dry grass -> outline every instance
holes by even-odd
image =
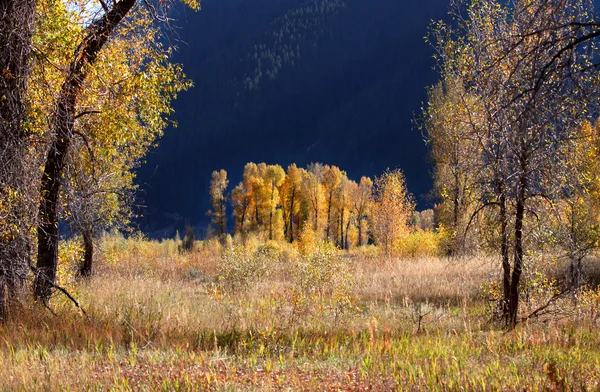
[[[100,261],[95,279],[89,282],[76,282],[65,272],[62,283],[68,283],[90,315],[90,322],[59,295],[50,302],[55,314],[26,302],[13,313],[13,321],[0,327],[0,390],[397,390],[564,390],[597,390],[600,386],[600,338],[597,332],[600,301],[594,291],[580,297],[576,310],[542,323],[528,323],[508,333],[492,323],[480,288],[497,276],[494,260],[486,258],[459,259],[381,260],[370,250],[340,255],[353,269],[355,308],[331,309],[330,287],[324,287],[306,296],[293,296],[284,286],[293,287],[293,274],[283,272],[306,257],[282,244],[276,264],[278,273],[234,292],[220,291],[217,277],[221,264],[219,243],[197,244],[195,252],[180,255],[174,242],[157,243],[109,238],[104,243],[105,258]],[[311,302],[295,305],[294,300]]]

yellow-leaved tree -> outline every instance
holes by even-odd
[[[172,47],[165,46],[156,21],[168,1],[151,8],[134,0],[119,0],[100,8],[90,1],[80,0],[66,3],[58,0],[39,0],[37,26],[34,38],[35,55],[34,80],[30,94],[32,127],[39,129],[46,148],[39,150],[40,166],[44,168],[41,179],[38,236],[38,255],[35,288],[36,297],[45,301],[49,298],[56,276],[59,217],[64,217],[83,236],[87,248],[93,246],[92,238],[102,229],[126,220],[128,200],[135,189],[133,171],[167,126],[172,102],[178,92],[190,86],[179,65],[171,63]],[[86,276],[91,273],[93,248],[88,248],[80,272]]]
[[[397,253],[401,245],[402,240],[409,234],[410,229],[409,224],[412,218],[415,205],[411,195],[407,192],[405,178],[401,170],[397,169],[393,170],[388,169],[385,173],[376,179],[374,186],[374,193],[372,221],[372,230],[375,241],[378,245],[382,247],[386,255],[391,256]]]

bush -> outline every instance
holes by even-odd
[[[222,263],[218,272],[220,288],[229,291],[247,290],[251,285],[270,278],[275,270],[276,265],[280,262],[281,251],[276,242],[269,242],[268,243],[259,245],[255,248],[249,248],[239,244],[235,244],[225,249],[222,256]]]

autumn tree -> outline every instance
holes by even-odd
[[[24,285],[29,269],[31,246],[30,228],[33,223],[36,198],[34,197],[31,185],[35,177],[35,168],[28,159],[31,136],[26,123],[26,93],[30,71],[31,38],[34,25],[35,0],[5,0],[0,3],[0,322],[6,319],[6,297],[13,299],[17,297]]]
[[[584,281],[582,266],[582,260],[598,247],[600,239],[600,182],[597,175],[600,171],[600,124],[593,125],[589,122],[584,122],[576,132],[573,138],[563,145],[558,153],[559,159],[564,163],[555,173],[555,183],[558,192],[562,197],[553,203],[553,208],[557,216],[557,226],[553,228],[558,244],[565,250],[570,263],[566,274],[568,287],[579,287]]]
[[[300,215],[302,200],[302,178],[306,175],[305,170],[297,167],[296,164],[291,164],[287,169],[286,177],[280,189],[280,195],[284,221],[285,234],[290,243],[294,242],[295,236],[299,231],[298,227],[301,225],[300,219]]]
[[[211,202],[213,209],[207,213],[212,217],[212,224],[218,229],[219,236],[223,237],[226,232],[227,221],[226,204],[227,197],[226,197],[225,192],[227,189],[229,182],[227,178],[227,172],[224,170],[221,170],[212,172],[209,190]]]
[[[342,178],[339,189],[337,199],[337,207],[339,219],[338,220],[338,230],[339,236],[338,245],[340,249],[350,249],[349,238],[349,232],[351,226],[355,220],[353,205],[353,197],[356,195],[358,186],[355,182],[349,179],[344,175]]]
[[[373,182],[370,178],[362,176],[359,185],[354,189],[353,204],[353,212],[356,218],[358,233],[358,246],[360,247],[365,243],[363,238],[366,232],[365,227],[367,221],[368,223],[368,218],[371,211],[373,187]]]
[[[334,203],[334,197],[338,191],[344,175],[338,167],[326,165],[323,170],[322,183],[326,198],[326,207],[327,215],[325,239],[329,241],[332,226],[336,226],[331,218],[332,214],[332,210]]]
[[[258,179],[258,166],[254,163],[247,163],[244,168],[243,173],[243,180],[232,192],[232,196],[233,213],[236,226],[235,233],[245,234],[249,228],[247,227],[246,222],[252,219],[255,202],[254,192],[257,190],[255,183]]]
[[[437,42],[442,61],[443,78],[459,77],[469,89],[468,95],[477,99],[477,121],[473,121],[470,134],[476,135],[484,164],[476,170],[480,177],[479,207],[476,212],[495,206],[500,210],[501,239],[504,295],[504,315],[508,324],[513,325],[518,321],[518,311],[520,282],[524,267],[526,211],[533,207],[537,198],[553,198],[550,185],[556,166],[562,163],[556,159],[557,149],[569,139],[572,125],[590,116],[595,91],[590,77],[593,46],[564,45],[565,42],[578,42],[581,31],[570,29],[556,29],[557,25],[588,24],[592,12],[584,1],[572,0],[549,2],[543,0],[525,1],[504,4],[491,0],[473,2],[465,9],[456,11],[458,31],[447,25],[437,26]],[[509,241],[512,241],[512,266],[509,261]],[[512,233],[509,238],[508,221],[513,222]]]
[[[427,141],[430,147],[431,158],[435,164],[433,173],[434,181],[434,190],[436,198],[439,202],[440,223],[450,230],[454,238],[452,252],[456,251],[462,247],[469,216],[472,212],[476,202],[481,154],[480,155],[478,139],[475,133],[481,121],[476,105],[475,98],[468,96],[463,85],[463,79],[456,77],[448,77],[430,89],[427,109],[425,115],[425,126]]]
[[[269,210],[269,239],[273,241],[274,237],[273,223],[275,212],[280,201],[279,192],[279,188],[284,182],[286,174],[282,167],[278,165],[268,165],[265,172],[264,182],[269,189],[269,202],[268,206]]]
[[[68,156],[79,131],[80,120],[97,112],[103,112],[122,121],[116,128],[139,137],[135,130],[151,130],[145,137],[147,147],[151,145],[166,123],[164,116],[170,112],[170,101],[182,87],[177,77],[160,81],[160,87],[149,108],[143,105],[148,102],[135,96],[150,80],[145,72],[155,67],[168,67],[168,51],[161,50],[158,42],[157,58],[147,54],[157,46],[147,46],[144,52],[125,51],[127,64],[133,68],[131,84],[112,87],[113,94],[130,105],[119,106],[109,99],[98,102],[85,100],[87,89],[102,72],[102,65],[117,67],[110,69],[114,77],[119,76],[119,62],[110,63],[107,57],[111,50],[106,49],[120,33],[119,28],[129,21],[134,23],[140,15],[147,15],[150,21],[161,19],[163,7],[168,7],[167,2],[154,5],[146,2],[147,8],[139,7],[134,10],[137,0],[119,0],[108,4],[101,2],[102,8],[98,7],[99,16],[92,15],[86,19],[88,26],[80,31],[76,44],[66,62],[65,72],[57,94],[48,133],[50,141],[41,179],[38,236],[38,256],[34,290],[36,297],[45,302],[49,297],[55,281],[57,261],[58,239],[59,199]],[[132,30],[125,29],[123,39],[136,39]],[[86,11],[91,5],[85,2],[74,6]],[[124,144],[121,148],[127,151],[128,145]]]
[[[374,184],[374,200],[372,220],[372,229],[375,241],[379,245],[383,247],[384,251],[388,256],[394,254],[403,239],[409,232],[409,225],[414,209],[414,203],[406,188],[405,178],[403,174],[398,168],[392,171],[388,170],[381,176],[377,178]]]
[[[319,163],[311,163],[303,174],[302,185],[302,189],[309,206],[310,216],[313,223],[313,231],[319,236],[321,224],[320,223],[322,212],[322,206],[324,199],[324,192],[322,183],[325,167]]]

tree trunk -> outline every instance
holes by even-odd
[[[358,246],[360,247],[363,245],[362,240],[362,218],[360,215],[358,218]]]
[[[351,249],[350,248],[348,240],[348,233],[350,225],[351,224],[350,219],[349,219],[346,225],[345,238],[345,249],[347,250]]]
[[[4,323],[7,319],[8,315],[8,312],[6,302],[6,290],[5,286],[6,286],[4,279],[0,279],[0,324]]]
[[[509,258],[508,230],[506,196],[506,195],[502,187],[500,190],[500,210],[501,232],[501,251],[503,275],[503,294],[504,292],[502,307],[502,313],[504,320],[508,322],[509,318],[510,287],[511,283],[511,268]]]
[[[243,202],[242,215],[241,213],[240,223],[240,227],[239,229],[241,234],[244,234],[244,228],[246,217],[247,210],[249,203],[246,198],[245,198]]]
[[[272,189],[270,201],[270,206],[269,225],[269,239],[273,241],[273,231],[272,227],[273,215],[273,211],[274,205],[273,207],[274,196],[275,184],[276,183],[272,182]]]
[[[294,222],[294,216],[293,212],[294,210],[295,194],[296,190],[297,189],[293,188],[291,198],[291,204],[289,214],[289,230],[290,238],[289,242],[293,244],[294,238],[294,234],[293,230]]]
[[[58,201],[60,192],[61,180],[67,156],[74,133],[74,124],[76,101],[87,74],[87,67],[95,62],[98,54],[116,27],[135,4],[137,0],[121,0],[98,22],[93,22],[88,29],[89,33],[83,40],[76,50],[64,83],[59,94],[57,107],[53,120],[53,129],[54,137],[47,156],[40,189],[39,225],[37,230],[38,238],[38,251],[37,270],[34,285],[34,296],[41,301],[47,301],[52,291],[56,275],[58,248]]]
[[[84,253],[84,257],[83,262],[80,268],[80,275],[84,277],[90,277],[93,273],[93,260],[94,250],[93,237],[91,233],[84,233],[83,235]]]
[[[524,218],[527,182],[525,169],[526,169],[524,158],[521,158],[521,172],[519,176],[519,185],[516,203],[515,226],[514,264],[510,282],[509,305],[509,325],[514,326],[517,322],[519,297],[519,287],[523,264],[523,256],[524,252],[523,245],[523,222]]]
[[[226,230],[226,221],[225,204],[225,200],[221,197],[220,204],[220,224],[221,238],[224,238]]]
[[[330,237],[329,239],[330,229],[330,221],[331,209],[333,192],[330,192],[329,196],[328,205],[327,217],[326,234],[326,239],[329,243]]]
[[[340,215],[340,248],[343,249],[345,248],[344,243],[345,245],[344,238],[344,218],[345,210],[344,203],[344,199],[342,196],[342,206]]]
[[[0,222],[0,256],[0,318],[6,318],[8,304],[25,284],[29,268],[31,238],[29,234],[29,228],[35,216],[34,210],[38,199],[32,186],[36,181],[26,160],[26,153],[30,135],[22,126],[25,116],[25,95],[30,69],[31,38],[33,29],[36,0],[0,0],[0,200],[9,201],[2,212],[3,218]]]

